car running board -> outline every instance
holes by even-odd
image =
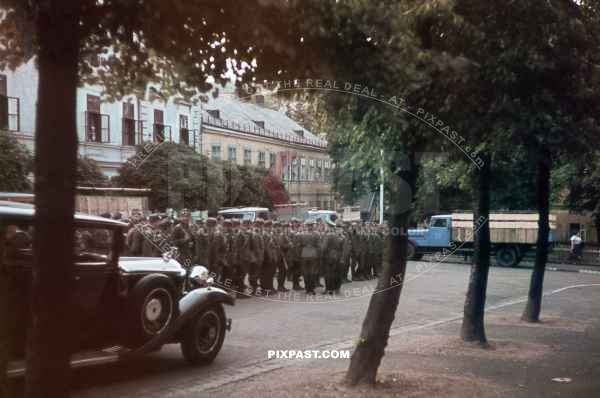
[[[100,351],[96,351],[74,354],[70,364],[71,369],[74,369],[111,363],[117,362],[122,360],[121,354],[130,350],[120,347],[112,347]],[[21,377],[25,375],[26,369],[25,362],[23,359],[18,361],[13,361],[9,363],[7,371],[7,377],[12,378]]]

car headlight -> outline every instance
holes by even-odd
[[[202,266],[194,266],[190,273],[190,279],[197,283],[198,285],[202,286],[206,285],[210,286],[213,282],[213,278],[210,276],[210,272],[206,267]]]

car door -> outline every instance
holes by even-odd
[[[10,355],[11,359],[20,359],[24,357],[26,337],[29,319],[29,310],[31,301],[32,269],[33,264],[32,235],[29,230],[29,225],[13,223],[3,219],[0,223],[0,267],[5,270],[8,278],[5,291],[2,292],[9,306],[9,310],[4,319],[7,323],[1,326],[7,327],[10,341],[8,345],[11,349]]]
[[[117,296],[116,287],[117,271],[114,265],[109,261],[110,247],[110,231],[105,229],[77,228],[76,235],[75,261],[73,276],[73,300],[75,307],[77,321],[83,326],[80,335],[82,339],[80,343],[86,345],[92,340],[106,332],[107,321],[106,317],[107,311],[112,304],[111,298]],[[110,286],[114,286],[114,293],[112,290]]]
[[[450,242],[450,231],[449,218],[433,218],[429,230],[430,242],[430,246],[435,247],[445,247],[449,246]]]

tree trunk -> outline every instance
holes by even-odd
[[[600,216],[596,215],[594,217],[594,223],[596,231],[596,242],[600,247]],[[599,203],[597,206],[598,208],[600,205]]]
[[[551,162],[550,157],[545,150],[542,156],[540,156],[537,163],[536,184],[536,193],[537,209],[539,214],[538,225],[538,236],[536,246],[536,254],[535,263],[531,278],[527,304],[522,317],[523,321],[534,322],[538,322],[541,309],[544,276],[548,256],[549,218],[550,179],[551,167]]]
[[[27,397],[46,397],[59,398],[68,396],[68,368],[71,352],[72,316],[70,292],[73,261],[74,207],[77,147],[76,112],[76,92],[78,80],[79,34],[79,0],[49,0],[37,2],[36,28],[39,47],[38,56],[39,79],[35,145],[35,211],[34,258],[30,322],[27,338],[27,371],[25,381],[25,393]]]
[[[491,158],[488,154],[482,154],[481,158],[484,163],[478,173],[477,180],[477,203],[475,207],[473,220],[474,242],[474,254],[464,308],[464,316],[461,331],[461,338],[465,341],[474,341],[483,344],[487,344],[484,325],[484,316],[487,284],[490,261],[490,237],[489,220],[490,198]]]
[[[0,397],[8,397],[8,381],[6,375],[7,367],[9,359],[11,347],[10,335],[10,326],[12,323],[10,307],[10,286],[7,271],[3,262],[4,254],[5,239],[4,241],[5,231],[4,226],[0,225]]]
[[[364,384],[375,385],[378,368],[388,342],[390,329],[393,322],[398,305],[406,268],[407,256],[407,244],[408,240],[407,231],[410,212],[409,210],[415,185],[417,172],[414,168],[397,174],[401,177],[393,182],[394,187],[393,198],[397,211],[392,211],[390,233],[387,243],[388,247],[383,274],[379,279],[375,290],[371,298],[366,316],[363,323],[359,340],[352,356],[350,365],[346,375],[346,383],[350,385]]]

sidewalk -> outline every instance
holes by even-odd
[[[491,348],[485,349],[459,341],[460,319],[392,335],[381,367],[376,388],[347,388],[340,383],[350,360],[286,360],[271,370],[193,396],[203,396],[237,398],[252,396],[309,397],[535,397],[600,397],[600,321],[597,315],[597,303],[600,298],[600,286],[576,287],[544,298],[543,323],[529,324],[519,320],[524,303],[509,304],[486,313],[486,329]]]

